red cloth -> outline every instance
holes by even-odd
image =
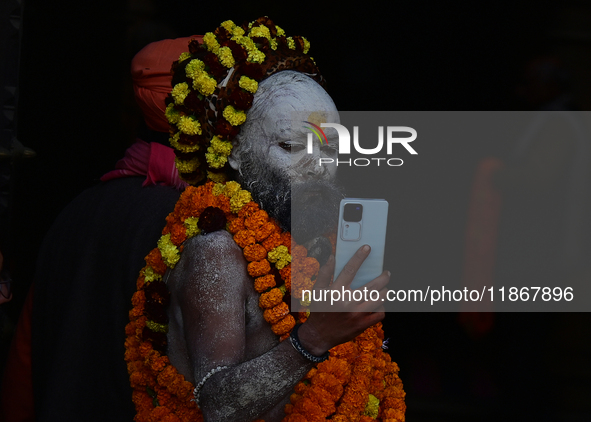
[[[34,415],[33,394],[31,362],[31,320],[33,301],[33,287],[31,286],[21,313],[10,349],[2,382],[0,420],[7,422],[33,422],[35,419]]]
[[[201,44],[203,36],[196,35],[189,37],[163,40],[149,44],[136,54],[131,63],[131,71],[136,101],[142,110],[146,124],[150,129],[160,132],[168,132],[169,124],[164,114],[165,110],[165,99],[172,89],[171,82],[172,78],[171,71],[171,64],[178,59],[183,52],[188,52],[188,44],[193,39],[197,39]]]
[[[176,189],[181,190],[188,186],[186,182],[182,181],[179,177],[175,164],[175,155],[173,149],[157,143],[150,143],[137,139],[135,143],[126,150],[124,158],[118,161],[115,166],[115,170],[109,172],[101,177],[100,181],[106,181],[118,178],[132,176],[147,176],[142,186],[146,186],[158,184],[175,187]]]

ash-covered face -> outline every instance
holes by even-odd
[[[271,76],[260,84],[246,121],[242,128],[235,147],[229,159],[230,164],[238,173],[237,179],[251,191],[255,200],[287,230],[291,230],[293,238],[300,244],[329,231],[337,223],[339,202],[343,195],[335,183],[337,167],[318,164],[320,158],[336,158],[338,139],[335,129],[324,129],[329,141],[321,144],[314,134],[312,155],[307,152],[307,138],[311,122],[319,126],[322,122],[340,123],[338,112],[332,100],[323,88],[310,78],[298,72],[284,71]]]

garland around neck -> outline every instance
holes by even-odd
[[[259,305],[263,310],[264,317],[280,340],[286,339],[297,322],[304,323],[310,312],[290,313],[288,297],[301,298],[301,289],[312,289],[319,266],[316,259],[307,256],[307,251],[303,246],[293,244],[289,232],[284,232],[236,181],[224,183],[209,182],[199,187],[188,187],[181,196],[167,222],[157,247],[149,253],[137,281],[137,290],[132,299],[133,307],[129,314],[130,321],[126,328],[125,355],[137,413],[135,418],[137,422],[165,421],[170,422],[204,420],[193,398],[194,385],[183,377],[170,362],[166,355],[169,294],[163,277],[168,269],[173,269],[180,258],[184,242],[190,237],[219,230],[227,230],[242,249],[248,264],[248,273],[254,280],[254,287],[260,294]],[[329,359],[316,365],[295,387],[289,403],[285,407],[285,421],[301,422],[333,420],[338,422],[361,421],[399,422],[405,420],[405,393],[398,374],[399,368],[386,351],[382,326],[379,322],[353,340],[331,349]]]

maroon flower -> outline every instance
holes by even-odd
[[[228,69],[221,64],[216,54],[212,53],[208,53],[203,60],[205,64],[209,69],[209,71],[218,81],[222,79],[226,74]]]
[[[195,54],[202,48],[200,43],[196,39],[192,39],[189,44],[189,50],[191,54]]]
[[[151,320],[157,323],[162,324],[167,324],[169,321],[167,313],[165,306],[155,301],[151,300],[146,300],[145,305],[144,303],[146,316]]]
[[[238,109],[244,110],[248,110],[252,105],[254,95],[240,88],[236,88],[232,93],[229,98],[231,105]]]
[[[214,35],[216,36],[218,41],[220,44],[230,39],[231,35],[224,27],[220,26],[214,31]]]
[[[232,55],[236,63],[239,63],[245,61],[248,56],[247,52],[242,48],[239,44],[232,40],[227,40],[220,45],[223,47],[229,47],[232,53]]]
[[[206,208],[201,214],[198,219],[198,227],[205,233],[209,233],[220,230],[225,228],[227,220],[224,211],[218,208],[210,206]]]
[[[143,327],[142,334],[143,339],[148,341],[152,343],[152,347],[156,350],[162,353],[166,352],[167,341],[167,337],[165,333],[154,332],[147,327]]]
[[[265,74],[261,66],[253,63],[243,62],[239,67],[239,73],[257,81],[260,81],[265,75]]]
[[[227,140],[231,140],[235,138],[239,131],[239,128],[231,125],[224,117],[220,117],[216,123],[215,130],[216,134],[227,139]]]
[[[195,91],[191,91],[187,96],[184,101],[184,105],[191,110],[198,112],[200,112],[204,107],[204,102],[199,98],[199,94]]]

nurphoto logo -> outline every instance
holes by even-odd
[[[400,144],[412,155],[417,155],[416,150],[409,144],[417,139],[417,131],[411,127],[401,126],[387,126],[385,130],[383,126],[379,126],[378,129],[377,145],[373,148],[364,148],[360,146],[359,139],[359,126],[353,126],[353,145],[355,150],[359,153],[365,155],[378,155],[386,144],[386,155],[391,156],[393,152],[393,145]],[[320,126],[310,122],[304,121],[308,126],[303,126],[307,129],[310,129],[312,133],[308,133],[307,138],[307,154],[313,154],[313,144],[314,134],[321,144],[328,144],[328,140],[322,128],[333,128],[337,131],[339,148],[338,149],[339,155],[351,153],[351,137],[349,131],[345,126],[335,123],[321,123]],[[389,166],[397,167],[402,165],[404,161],[400,158],[386,157],[362,157],[347,160],[328,158],[319,158],[319,165],[333,164],[366,167],[373,163],[380,167],[380,162],[385,162]],[[408,134],[411,136],[393,136],[399,134]]]

